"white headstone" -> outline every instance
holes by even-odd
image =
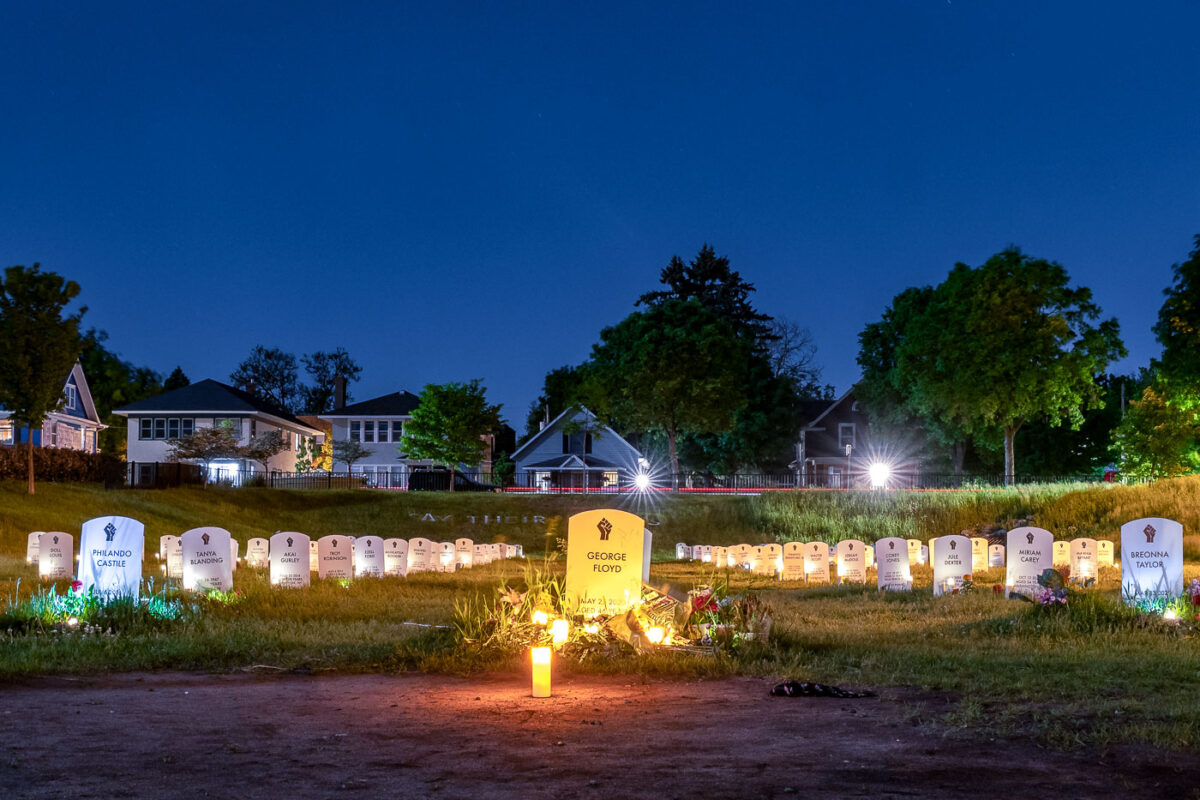
[[[40,550],[40,539],[43,533],[39,531],[28,533],[27,542],[27,547],[26,560],[27,564],[34,564],[38,562]]]
[[[524,558],[523,548],[523,544],[515,544],[516,551],[515,558]]]
[[[519,553],[517,546],[513,544],[506,543],[504,546],[505,553],[504,557],[507,559],[511,559],[519,557],[518,553]]]
[[[1007,562],[1006,577],[1006,584],[1011,591],[1030,594],[1039,588],[1038,577],[1047,569],[1053,567],[1053,534],[1045,529],[1034,527],[1021,527],[1008,531],[1006,557]]]
[[[989,568],[1001,568],[1005,567],[1005,551],[1006,549],[1004,545],[994,544],[996,545],[989,545],[988,552],[988,562]]]
[[[930,546],[921,544],[920,546],[919,557],[919,564],[930,564]]]
[[[712,553],[713,547],[710,545],[703,545],[701,548],[701,556],[700,560],[705,563],[711,563],[712,559]]]
[[[759,573],[765,575],[776,577],[782,571],[783,547],[780,543],[770,543],[762,547],[759,566]]]
[[[474,544],[472,549],[473,551],[473,564],[476,566],[482,566],[490,563],[490,549],[484,544]]]
[[[390,538],[384,541],[384,568],[385,576],[394,576],[403,577],[407,575],[408,563],[408,541],[400,538]]]
[[[169,534],[165,534],[160,537],[159,546],[159,559],[164,562],[167,560],[169,552],[175,547],[180,537]]]
[[[691,550],[690,546],[682,542],[676,543],[676,553],[675,558],[678,560],[687,560],[690,558]]]
[[[866,551],[866,564],[867,568],[871,568],[875,566],[875,548],[871,545],[865,545]]]
[[[201,527],[184,532],[179,538],[183,560],[182,581],[184,589],[203,592],[213,590],[227,592],[233,589],[233,569],[231,561],[231,538],[228,531],[215,527]]]
[[[491,557],[493,561],[505,559],[505,546],[500,543],[492,543],[487,545],[491,553]]]
[[[371,535],[356,538],[353,545],[354,573],[355,578],[372,577],[378,578],[384,576],[383,539],[378,536]]]
[[[353,558],[352,543],[349,537],[335,534],[321,537],[317,540],[319,561],[318,578],[349,579],[353,578]]]
[[[1106,567],[1110,568],[1114,566],[1114,545],[1111,540],[1097,540],[1098,564],[1099,567]]]
[[[714,546],[712,553],[713,563],[716,568],[725,568],[729,566],[728,557],[729,559],[728,548],[723,546]]]
[[[694,545],[690,547],[689,560],[701,560],[702,550],[702,545]]]
[[[644,532],[643,543],[642,578],[643,583],[649,583],[650,566],[652,559],[652,534],[649,528],[645,528]]]
[[[861,540],[852,539],[837,542],[836,550],[838,583],[866,583],[866,546]]]
[[[474,543],[471,539],[465,538],[459,538],[455,540],[455,564],[456,568],[469,568],[473,566],[474,562]]]
[[[782,553],[783,569],[780,576],[781,580],[792,581],[803,581],[805,577],[805,563],[804,544],[800,542],[787,542],[782,547]]]
[[[1150,601],[1173,600],[1183,594],[1183,527],[1179,522],[1163,518],[1144,518],[1125,523],[1121,528],[1121,553],[1122,597],[1129,605],[1144,600]]]
[[[80,557],[78,577],[84,592],[93,589],[100,595],[138,597],[141,577],[144,536],[144,526],[138,520],[117,516],[95,518],[83,523],[80,540]]]
[[[307,535],[296,532],[278,532],[271,537],[269,544],[270,581],[272,585],[287,588],[302,588],[310,585],[311,573],[309,551],[310,539]]]
[[[916,565],[926,563],[922,558],[922,542],[917,539],[906,539],[909,553],[910,565]]]
[[[261,537],[254,537],[248,540],[247,544],[245,560],[247,566],[253,568],[264,568],[268,566],[270,562],[270,543],[268,539]]]
[[[960,534],[952,534],[933,539],[933,546],[931,555],[933,571],[933,595],[937,597],[945,593],[952,593],[961,587],[962,577],[972,573],[972,562],[971,543],[969,538]]]
[[[908,544],[905,539],[898,537],[887,537],[877,541],[874,547],[875,551],[877,576],[877,585],[880,590],[897,591],[906,591],[911,589],[912,581]]]
[[[749,559],[749,568],[752,573],[757,574],[769,574],[769,570],[765,564],[765,560],[763,556],[763,547],[759,545],[751,548]]]
[[[166,569],[165,573],[168,578],[182,579],[183,573],[184,562],[181,538],[173,535],[168,543],[166,554]]]
[[[644,556],[646,526],[642,518],[628,512],[612,509],[598,509],[575,514],[569,518],[564,606],[569,610],[587,617],[595,614],[620,612],[641,601],[642,563]]]
[[[731,566],[743,568],[749,568],[751,560],[752,548],[749,544],[743,543],[734,546],[729,549],[731,562]]]
[[[1098,575],[1098,558],[1097,543],[1095,539],[1083,537],[1070,541],[1070,572],[1072,580],[1081,582],[1091,579],[1095,579]]]
[[[1070,545],[1069,541],[1055,541],[1052,550],[1052,563],[1054,568],[1065,566],[1069,567],[1070,563]]]
[[[71,577],[74,570],[74,541],[72,535],[62,532],[46,532],[41,534],[37,562],[39,576],[44,579],[55,580]]]
[[[812,542],[803,544],[805,560],[805,578],[808,583],[821,584],[828,584],[830,580],[830,571],[829,567],[830,549],[828,544],[824,542]]]
[[[239,557],[240,543],[235,539],[231,538],[230,543],[231,569],[236,570],[238,565]]]
[[[309,545],[309,558],[310,572],[319,572],[319,562],[318,541],[310,538]]]
[[[972,550],[972,572],[988,570],[988,539],[981,537],[973,537],[970,539]]]
[[[407,573],[411,574],[415,572],[429,571],[434,569],[434,560],[435,556],[433,548],[434,544],[431,540],[421,537],[415,537],[409,540]]]

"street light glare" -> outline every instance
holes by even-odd
[[[640,472],[635,476],[634,481],[635,486],[639,491],[644,491],[650,487],[650,476],[644,472]]]
[[[890,476],[891,468],[887,463],[877,462],[870,465],[868,469],[868,473],[872,488],[881,488],[885,487]]]

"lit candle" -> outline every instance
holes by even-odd
[[[647,629],[646,634],[647,640],[654,644],[659,644],[663,641],[665,633],[664,629],[661,627],[655,626]]]
[[[540,626],[545,626],[548,622],[548,616],[546,612],[542,610],[534,610],[532,614],[532,619],[533,623]]]
[[[585,632],[589,634],[595,634],[599,633],[599,625],[596,623],[592,623],[585,625]]]
[[[1163,615],[1165,620],[1177,620],[1178,616],[1177,612],[1173,609],[1167,609]]]
[[[551,696],[551,648],[543,646],[531,648],[532,672],[532,696],[536,698],[545,698]]]
[[[561,645],[567,642],[569,630],[569,622],[565,619],[555,619],[551,625],[552,641],[554,645]]]

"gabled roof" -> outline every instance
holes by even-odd
[[[827,408],[818,416],[809,423],[803,426],[806,429],[812,429],[816,427],[818,423],[834,409],[843,403],[846,399],[852,395],[856,387],[854,385],[836,400],[829,403]]]
[[[321,419],[330,418],[377,416],[409,416],[414,409],[420,404],[420,398],[407,391],[402,390],[397,392],[352,404],[335,410],[318,415]]]
[[[567,408],[550,422],[544,428],[518,448],[510,457],[512,461],[516,462],[524,451],[531,450],[551,436],[560,433],[559,428],[562,421],[569,416],[574,419],[578,411],[582,411],[590,420],[597,420],[596,416],[585,407],[577,405]],[[612,437],[640,456],[642,454],[609,426],[600,424],[599,428],[605,437]]]
[[[234,414],[259,413],[317,433],[321,432],[308,425],[293,415],[255,397],[247,392],[211,379],[206,379],[165,393],[134,402],[113,411],[117,415],[127,416],[132,414],[165,412],[199,414]]]

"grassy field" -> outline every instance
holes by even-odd
[[[1200,480],[1188,479],[1137,487],[1051,486],[965,493],[786,492],[758,497],[666,497],[628,505],[654,524],[656,548],[651,580],[683,591],[696,584],[728,581],[733,592],[756,591],[772,610],[772,642],[711,659],[667,654],[563,666],[572,670],[703,676],[739,673],[873,687],[918,687],[957,702],[913,704],[911,716],[951,732],[1032,737],[1058,747],[1111,742],[1145,742],[1187,752],[1200,744],[1200,642],[1190,630],[1138,616],[1117,603],[1119,574],[1104,570],[1098,587],[1073,600],[1069,609],[1045,609],[992,594],[990,584],[1002,582],[1002,569],[978,574],[973,593],[935,599],[929,594],[930,571],[918,568],[912,594],[881,594],[868,587],[807,587],[671,561],[675,542],[723,544],[896,535],[919,538],[1028,520],[1064,538],[1086,535],[1115,539],[1120,523],[1142,516],[1167,516],[1183,521],[1185,532],[1200,530]],[[316,581],[308,590],[272,590],[261,571],[239,568],[234,583],[246,596],[234,605],[192,600],[181,620],[169,625],[132,626],[120,634],[49,633],[0,637],[0,678],[52,673],[156,669],[348,671],[520,669],[511,659],[472,656],[457,645],[451,625],[454,601],[493,593],[503,581],[521,582],[525,564],[502,562],[452,575],[427,574],[342,584]],[[104,491],[96,487],[42,484],[31,498],[17,484],[0,487],[0,601],[26,599],[39,590],[33,570],[24,564],[25,536],[32,530],[61,530],[77,535],[84,519],[107,514],[129,515],[146,523],[148,555],[156,551],[159,536],[202,525],[225,526],[240,540],[293,529],[315,536],[331,533],[516,542],[538,563],[566,532],[565,517],[587,508],[621,505],[610,498],[247,490]],[[1186,536],[1187,580],[1200,575],[1200,535]],[[547,566],[560,573],[561,558]]]

